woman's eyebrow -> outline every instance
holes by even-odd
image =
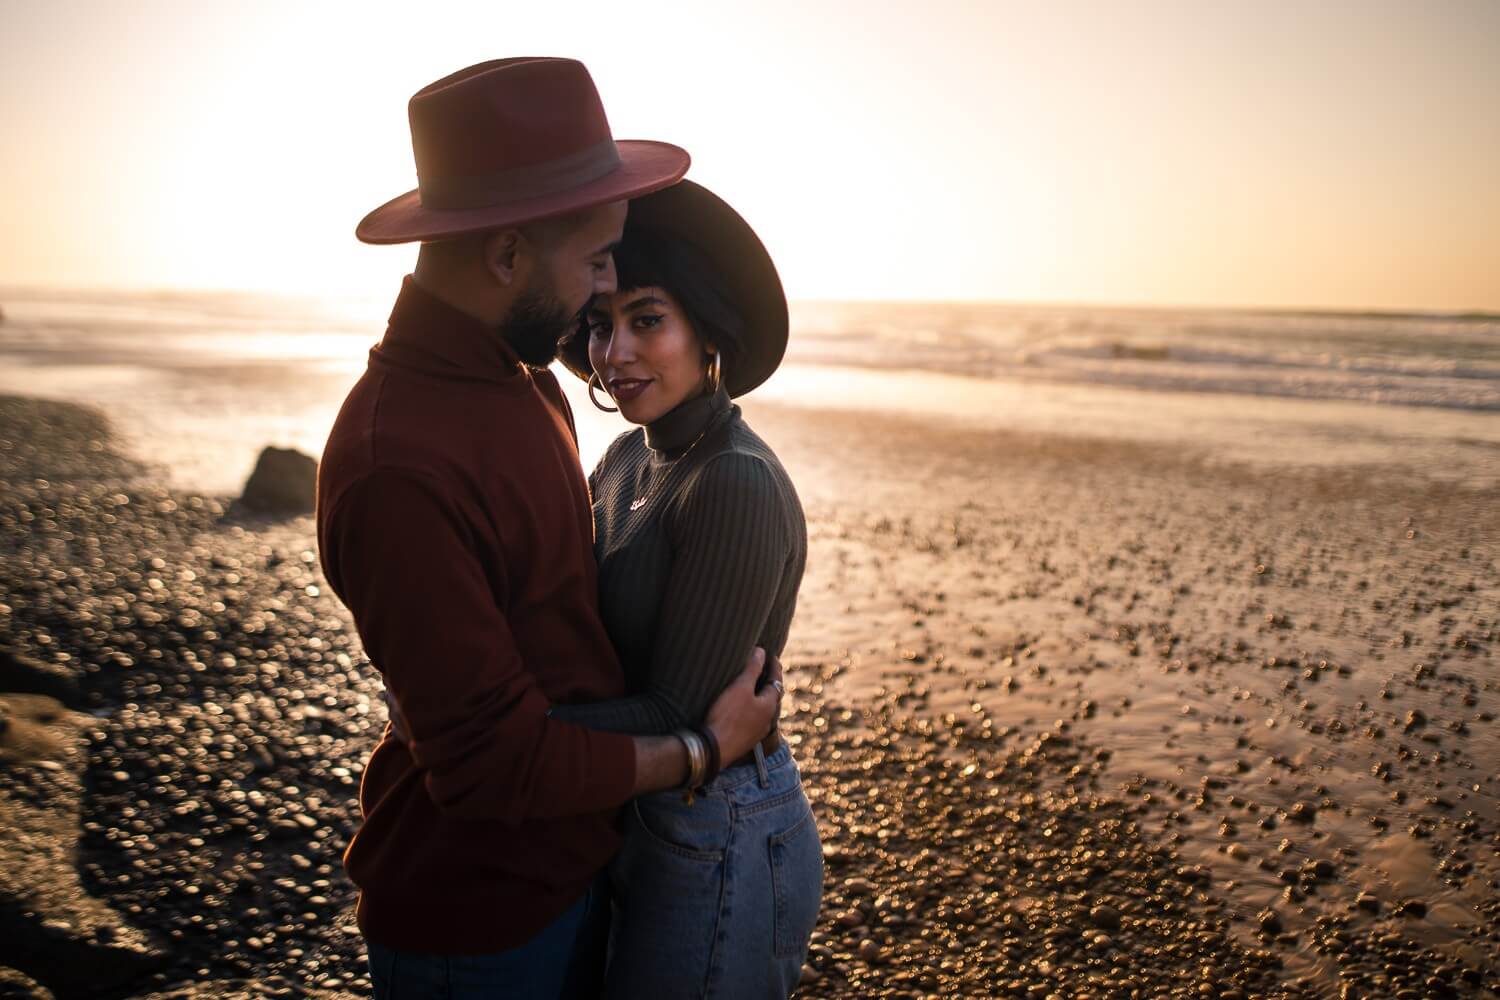
[[[664,300],[654,295],[649,294],[635,299],[630,302],[623,307],[624,311],[632,311],[643,306],[650,305],[655,305],[664,307],[668,304]]]

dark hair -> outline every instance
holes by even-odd
[[[619,291],[650,287],[664,288],[681,306],[702,342],[715,344],[722,355],[721,362],[725,371],[733,371],[741,356],[744,340],[744,322],[722,279],[712,266],[708,255],[680,236],[652,227],[627,225],[622,241],[613,254]]]

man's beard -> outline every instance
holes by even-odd
[[[519,296],[500,326],[501,335],[525,365],[534,369],[544,369],[556,358],[561,336],[570,330],[584,310],[569,314],[550,286],[538,289],[534,284]]]

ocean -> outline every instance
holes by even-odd
[[[1211,461],[1292,465],[1377,465],[1403,473],[1483,484],[1500,483],[1500,317],[959,304],[797,303],[786,364],[746,405],[896,412],[936,421],[1035,434],[1142,441],[1199,451]],[[383,328],[388,299],[330,300],[236,293],[63,291],[0,288],[0,391],[91,403],[106,412],[132,452],[157,465],[180,487],[219,493],[237,492],[263,444],[291,445],[316,456],[344,394]],[[590,408],[575,379],[561,371],[580,422],[580,452],[589,465],[623,424]]]

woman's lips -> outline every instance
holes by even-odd
[[[638,397],[651,384],[651,380],[641,379],[621,378],[609,380],[608,386],[610,393],[617,402],[628,402]]]

